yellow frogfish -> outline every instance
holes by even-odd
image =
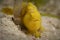
[[[23,18],[23,22],[25,26],[28,29],[29,33],[30,33],[36,37],[41,37],[41,32],[43,32],[44,31],[44,28],[41,23],[42,23],[42,19],[41,19],[41,16],[37,8],[35,5],[31,3],[30,2],[27,5],[25,10],[26,11]],[[40,31],[41,31],[41,32]]]

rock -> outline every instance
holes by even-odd
[[[26,35],[22,32],[19,30],[18,31],[18,27],[14,24],[12,20],[7,17],[3,17],[5,18],[0,18],[0,40],[28,40]]]
[[[9,15],[7,16],[7,15],[4,16],[3,13],[0,18],[0,40],[59,40],[60,39],[60,31],[59,30],[60,30],[60,25],[59,24],[60,23],[60,20],[56,18],[48,17],[48,16],[42,16],[42,25],[43,25],[43,27],[45,27],[45,31],[42,33],[41,38],[35,38],[34,36],[25,34],[23,31],[22,32],[20,26],[19,27],[16,25],[14,24],[14,22],[12,21],[12,18],[13,16],[9,16]],[[3,16],[2,15],[3,15]],[[4,16],[4,17],[3,17]],[[58,25],[58,26],[57,26]],[[57,28],[58,27],[58,28]]]

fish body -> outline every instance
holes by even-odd
[[[43,29],[41,22],[42,24],[41,16],[35,5],[31,4],[33,3],[28,3],[27,7],[26,8],[26,13],[23,19],[23,22],[25,26],[31,34],[35,36],[36,37],[40,37],[41,35],[42,34],[38,31]]]

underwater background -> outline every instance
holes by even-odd
[[[60,0],[0,0],[0,36],[0,40],[60,40]],[[46,30],[42,33],[41,38],[34,38],[34,37],[30,35],[26,35],[22,30],[21,32],[21,27],[20,29],[19,25],[15,25],[11,18],[14,16],[12,15],[7,15],[1,11],[2,8],[8,7],[12,9],[14,9],[14,5],[15,6],[18,4],[19,4],[21,8],[21,4],[18,3],[20,3],[22,2],[32,2],[35,6],[36,4],[36,8],[37,7],[39,12],[40,12],[42,20],[42,24],[45,28]],[[15,5],[15,3],[16,3],[16,4]],[[17,7],[18,7],[18,6],[17,5]]]

